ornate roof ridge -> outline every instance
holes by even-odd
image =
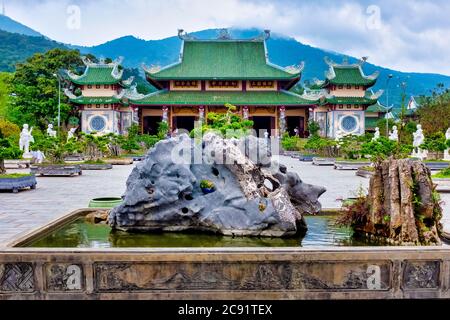
[[[82,75],[77,75],[70,70],[65,70],[70,79],[75,81],[80,80],[84,78],[88,75],[90,69],[96,69],[105,68],[111,69],[111,76],[115,79],[119,81],[122,79],[124,70],[119,70],[119,65],[123,62],[124,58],[120,57],[116,59],[110,63],[106,63],[104,59],[100,59],[100,62],[96,63],[92,62],[88,57],[82,55],[81,59],[86,67]],[[127,81],[131,79],[125,80]]]
[[[334,70],[335,68],[340,69],[354,69],[358,68],[362,77],[365,79],[370,80],[375,80],[379,77],[380,73],[379,71],[375,71],[372,75],[365,75],[364,71],[363,71],[362,67],[366,62],[368,58],[364,57],[361,59],[356,63],[351,64],[348,62],[348,58],[345,57],[342,63],[340,64],[337,63],[332,60],[328,57],[324,58],[325,63],[329,66],[329,70],[325,72],[325,77],[330,80],[334,79],[336,76],[336,74]]]
[[[271,30],[266,29],[259,35],[255,37],[247,39],[233,39],[229,32],[228,28],[219,29],[219,33],[217,39],[200,39],[192,35],[187,33],[184,29],[178,29],[178,36],[181,40],[189,42],[263,42],[268,40],[271,36]]]

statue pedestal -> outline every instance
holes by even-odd
[[[446,149],[448,150],[445,150],[444,155],[444,159],[442,160],[449,161],[450,161],[450,149]]]
[[[29,151],[28,153],[24,153],[22,157],[24,159],[32,159],[33,157],[33,153],[32,155]]]
[[[426,159],[428,155],[428,151],[426,150],[424,150],[418,149],[418,151],[414,150],[411,156],[414,158],[418,158],[418,159],[422,160]]]

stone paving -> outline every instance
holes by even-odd
[[[51,222],[77,209],[86,208],[91,199],[101,197],[120,197],[125,191],[125,182],[134,166],[114,166],[114,170],[100,171],[84,171],[82,176],[70,178],[60,177],[38,177],[38,185],[36,190],[21,192],[20,194],[0,193],[0,248],[15,239]],[[310,163],[303,163],[296,159],[281,156],[280,162],[286,165],[289,171],[296,171],[305,183],[320,185],[327,187],[327,192],[322,196],[321,201],[324,208],[337,208],[341,206],[341,200],[356,195],[358,189],[362,187],[367,190],[369,179],[355,176],[355,171],[341,171],[335,170],[331,167],[315,166]],[[444,208],[444,223],[446,231],[450,234],[450,194],[442,194],[442,198],[445,203]],[[10,172],[23,172],[25,171],[10,170]]]

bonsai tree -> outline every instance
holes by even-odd
[[[397,159],[407,158],[413,149],[412,145],[407,145],[401,144],[395,141],[390,140],[385,137],[381,137],[376,140],[367,142],[363,144],[362,143],[361,154],[373,158],[375,162],[379,162],[386,159],[390,157]]]
[[[65,137],[61,136],[59,137],[42,137],[33,145],[33,149],[42,151],[45,155],[48,162],[52,164],[64,164],[64,158],[76,152],[80,152],[81,148],[80,144],[74,139],[67,142],[66,141]]]
[[[89,134],[81,133],[80,136],[81,149],[82,149],[89,162],[100,162],[104,155],[108,153],[108,146],[109,140],[108,136],[101,136],[93,134]]]
[[[207,118],[207,123],[203,125],[201,129],[201,133],[203,134],[208,131],[213,131],[217,132],[221,134],[227,138],[239,138],[250,134],[250,130],[254,125],[253,121],[243,119],[240,114],[236,113],[237,107],[233,105],[229,104],[225,104],[226,109],[227,107],[227,112],[223,114],[221,113],[209,112]],[[194,129],[191,133],[191,137],[195,137],[198,129]]]
[[[4,161],[7,159],[15,159],[20,157],[21,155],[21,151],[17,146],[13,145],[9,139],[2,138],[2,136],[0,133],[0,174],[5,174],[6,172]]]
[[[443,152],[448,148],[447,143],[447,141],[445,136],[442,132],[438,132],[426,137],[424,142],[421,146],[421,149],[426,150],[430,152],[437,153]]]

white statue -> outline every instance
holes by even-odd
[[[444,156],[444,160],[449,161],[450,161],[450,149],[449,147],[446,151],[445,149]],[[450,128],[448,128],[445,135],[447,141],[450,140]]]
[[[417,126],[417,130],[413,135],[414,140],[413,141],[413,146],[414,148],[412,156],[418,158],[422,160],[427,157],[427,150],[423,150],[419,147],[425,142],[425,137],[423,133],[422,127],[419,123]]]
[[[68,133],[67,140],[68,141],[69,141],[74,138],[74,135],[77,129],[78,128],[71,128]]]
[[[32,156],[32,162],[36,164],[41,164],[46,157],[45,157],[44,153],[43,153],[39,150],[37,151],[33,151],[31,152]]]
[[[269,138],[269,134],[268,131],[265,131],[264,134],[265,139],[267,140]]]
[[[380,131],[379,127],[376,127],[375,129],[375,133],[373,138],[372,141],[375,141],[379,139],[380,137]]]
[[[31,159],[33,157],[32,156],[29,149],[31,143],[35,142],[33,137],[32,134],[33,127],[29,131],[28,127],[29,128],[28,124],[24,124],[23,127],[22,131],[20,135],[19,145],[22,152],[23,151],[24,152],[23,157],[23,158],[27,159]]]
[[[399,139],[398,134],[398,130],[397,126],[393,126],[393,130],[390,134],[389,136],[389,140],[398,142]]]
[[[336,132],[335,137],[335,141],[338,143],[337,148],[341,148],[340,147],[342,143],[342,139],[343,139],[345,135],[343,131],[339,129]]]
[[[49,124],[47,129],[47,133],[49,137],[56,137],[57,133],[54,129],[53,131],[53,124]]]

